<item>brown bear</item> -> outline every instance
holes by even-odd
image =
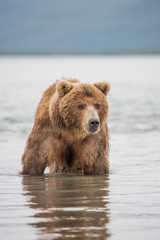
[[[31,133],[27,141],[25,151],[22,157],[22,161],[23,169],[21,174],[27,174],[31,175],[42,174],[47,166],[49,167],[51,172],[70,172],[86,174],[105,174],[109,172],[108,149],[109,149],[108,130],[106,121],[108,114],[108,103],[106,99],[106,95],[110,89],[109,83],[103,82],[92,84],[81,83],[74,79],[62,79],[49,87],[44,93],[39,104],[36,112],[34,125]]]

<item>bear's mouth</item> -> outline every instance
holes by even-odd
[[[90,134],[95,134],[99,132],[100,130],[100,128],[96,129],[85,129],[87,128],[83,129],[86,130],[84,131]]]

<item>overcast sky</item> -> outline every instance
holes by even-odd
[[[160,50],[160,0],[75,0],[0,0],[0,52],[29,53],[75,53],[88,52],[103,53],[121,51],[153,51]]]

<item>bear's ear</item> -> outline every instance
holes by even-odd
[[[107,95],[110,89],[110,84],[107,82],[98,82],[100,83],[95,83],[94,86],[100,90],[104,95]]]
[[[62,97],[70,91],[73,87],[73,86],[69,81],[63,80],[61,81],[59,81],[56,88],[57,88],[57,90],[58,94]]]

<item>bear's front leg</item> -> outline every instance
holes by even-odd
[[[39,135],[32,132],[27,141],[25,151],[22,157],[22,170],[21,174],[35,175],[39,174],[43,174],[44,171],[48,164],[48,153],[50,148],[49,139],[45,138],[43,138],[43,133],[40,137]]]
[[[34,147],[30,149],[26,151],[25,151],[22,157],[22,166],[23,166],[21,174],[35,175],[42,174],[43,174],[47,165],[47,155],[41,153],[43,152],[38,148]]]
[[[51,150],[48,157],[48,164],[51,172],[69,172],[70,162],[71,153],[70,155],[70,149],[67,145],[63,140],[58,138],[54,138],[52,141],[51,146]]]
[[[107,138],[103,138],[102,140],[97,136],[98,137],[93,137],[87,141],[84,141],[84,143],[81,142],[81,148],[79,148],[79,144],[75,144],[75,154],[73,162],[71,169],[71,171],[78,173],[91,174],[108,174],[109,172],[108,150],[108,146],[109,147]]]
[[[71,172],[74,172],[82,174],[86,174],[90,175],[95,174],[101,175],[102,174],[108,174],[109,172],[109,164],[108,157],[105,151],[97,152],[91,152],[85,151],[87,152],[83,152],[83,154],[79,152],[80,155],[75,158],[73,164],[71,168]],[[77,153],[78,155],[78,152]]]

